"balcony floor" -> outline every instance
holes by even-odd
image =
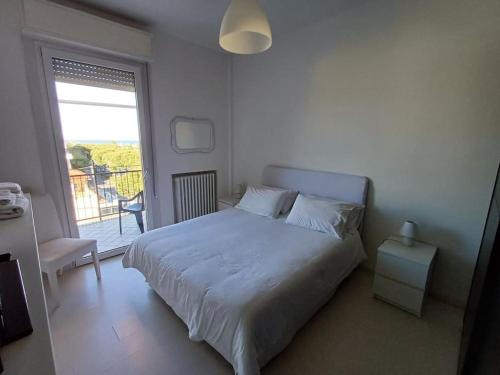
[[[78,224],[80,234],[80,238],[91,239],[96,239],[99,253],[111,250],[129,245],[131,242],[141,234],[140,230],[136,222],[134,215],[126,214],[122,216],[122,233],[120,236],[119,227],[119,223],[118,216],[114,216],[107,218],[103,218],[103,221],[86,222],[82,222]],[[145,215],[143,211],[144,223],[146,227]]]

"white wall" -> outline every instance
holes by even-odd
[[[80,45],[85,45],[105,51],[112,51],[121,55],[147,59],[151,57],[151,33],[127,26],[121,23],[115,22],[72,8],[47,0],[22,0],[24,12],[24,33],[39,36],[53,40],[61,40]]]
[[[420,223],[422,238],[441,246],[433,287],[435,293],[460,303],[464,303],[478,248],[497,163],[500,157],[498,142],[500,138],[500,76],[498,72],[500,57],[498,46],[500,7],[498,1],[401,1],[379,0],[275,40],[271,51],[260,55],[234,58],[233,122],[234,182],[258,182],[263,167],[270,163],[367,175],[372,181],[365,237],[372,266],[376,246],[388,235],[396,232],[404,218],[413,218]],[[226,193],[228,144],[227,97],[227,56],[155,32],[151,68],[152,114],[159,200],[160,224],[165,225],[173,221],[170,177],[172,173],[210,169],[218,169],[220,194]],[[0,13],[0,180],[14,180],[35,191],[45,190],[44,176],[52,173],[39,160],[49,157],[37,147],[44,120],[32,115],[20,32],[21,16],[18,0],[3,0]],[[176,115],[210,117],[216,125],[216,150],[210,154],[177,155],[170,148],[169,122]]]
[[[234,147],[234,182],[258,183],[263,167],[268,163],[365,175],[372,181],[365,231],[366,247],[370,257],[368,265],[373,267],[376,248],[387,235],[396,234],[404,218],[415,219],[420,225],[422,239],[437,244],[440,248],[433,284],[434,293],[462,305],[465,301],[481,237],[500,153],[500,52],[498,41],[500,33],[500,3],[494,0],[470,1],[392,1],[379,0],[282,37],[275,38],[271,51],[260,55],[235,58],[233,75]]]
[[[31,110],[30,98],[25,70],[21,32],[21,9],[18,0],[3,0],[1,4],[0,17],[0,49],[2,55],[0,59],[0,181],[15,181],[21,183],[27,190],[38,191],[43,190],[43,179],[35,133],[34,122]]]
[[[227,193],[228,169],[228,138],[227,117],[228,101],[227,69],[228,57],[222,54],[154,31],[153,58],[149,64],[152,126],[158,198],[152,208],[158,226],[173,223],[172,185],[170,176],[175,173],[213,169],[218,171],[218,189],[221,195]],[[24,188],[37,192],[51,192],[64,218],[62,192],[57,182],[57,161],[51,149],[54,145],[44,109],[45,104],[40,85],[39,69],[34,42],[27,40],[23,41],[21,37],[22,12],[19,0],[6,0],[1,3],[0,16],[0,47],[2,51],[0,62],[0,82],[1,86],[0,109],[0,181],[11,180],[21,183]],[[216,149],[208,154],[190,154],[178,155],[172,149],[170,143],[170,120],[177,115],[208,118],[215,123]]]
[[[228,103],[227,68],[228,58],[222,54],[178,39],[158,32],[154,32],[153,47],[153,62],[151,66],[151,95],[158,192],[160,196],[161,225],[173,224],[173,208],[171,175],[177,173],[217,169],[218,189],[220,195],[227,193],[228,153],[228,118],[227,113]],[[170,145],[170,121],[176,116],[208,118],[212,120],[215,126],[215,150],[210,153],[176,154]]]

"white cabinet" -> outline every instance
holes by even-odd
[[[1,348],[1,355],[4,366],[4,375],[31,375],[35,374],[52,375],[56,373],[49,322],[45,299],[32,214],[30,205],[23,216],[15,219],[5,220],[0,221],[0,253],[11,252],[14,259],[18,259],[24,284],[30,317],[33,328],[32,334]]]
[[[429,286],[435,257],[438,249],[434,246],[416,241],[414,247],[408,247],[402,244],[396,236],[388,239],[378,248],[377,263],[375,273],[373,290],[375,297],[395,305],[420,317],[422,313],[422,308],[425,296]]]

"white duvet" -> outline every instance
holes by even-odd
[[[286,224],[283,219],[266,218],[237,209],[228,209],[219,212],[145,233],[139,237],[130,245],[123,258],[123,266],[136,268],[143,273],[147,281],[185,323],[189,330],[189,337],[194,340],[204,340],[214,347],[234,367],[235,373],[242,375],[260,374],[260,368],[286,347],[297,331],[333,294],[339,283],[366,257],[358,233],[347,234],[344,240],[337,239],[330,235]]]

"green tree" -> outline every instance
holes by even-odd
[[[71,167],[75,169],[79,169],[87,167],[91,165],[91,150],[87,147],[83,145],[75,144],[77,145],[68,144],[67,151],[73,156],[70,160]]]
[[[121,145],[116,143],[102,144],[91,144],[93,145],[86,144],[84,146],[90,149],[91,156],[95,163],[99,165],[106,165],[110,171],[115,171],[137,169],[141,169],[142,165],[139,145]]]
[[[82,168],[90,166],[93,160],[95,164],[99,167],[97,171],[101,181],[107,180],[110,186],[115,188],[119,195],[126,197],[130,197],[136,194],[143,189],[144,183],[143,181],[141,157],[139,145],[121,145],[115,142],[103,144],[84,144],[68,145],[67,149],[73,156],[71,163],[72,168]],[[121,172],[130,171],[127,173],[115,173],[107,175],[106,172],[102,173],[103,171],[116,172]]]

